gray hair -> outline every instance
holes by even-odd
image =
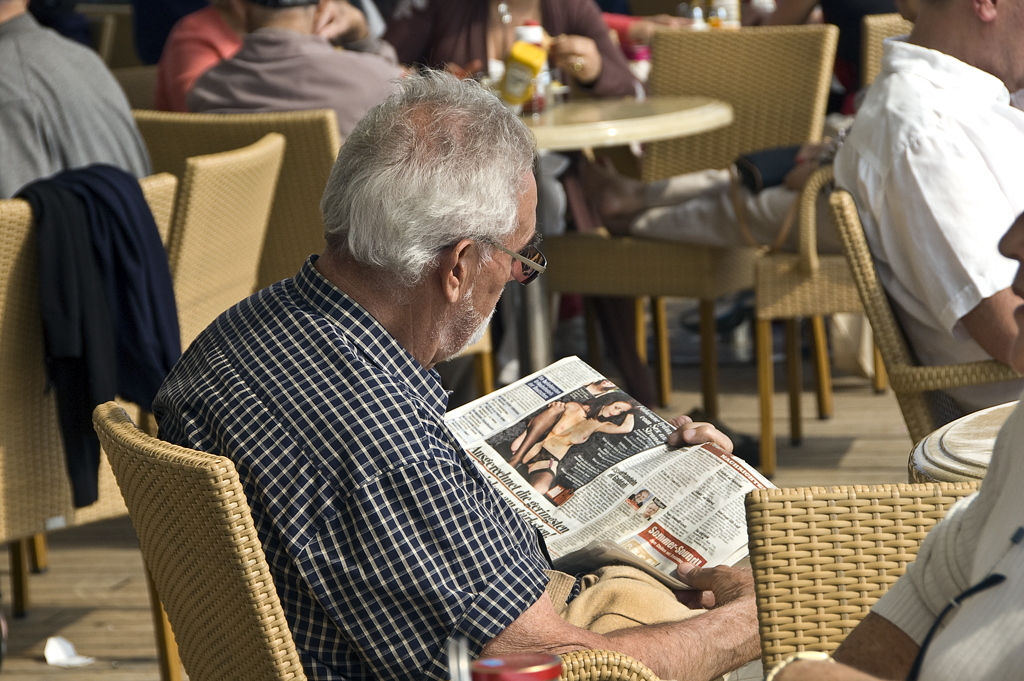
[[[369,111],[345,141],[330,174],[321,203],[328,248],[347,253],[358,262],[388,272],[402,287],[416,284],[445,247],[469,237],[500,243],[516,230],[518,206],[535,154],[534,138],[526,126],[478,83],[435,71],[409,76],[397,83],[397,90],[386,101]]]

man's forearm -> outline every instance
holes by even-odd
[[[761,656],[756,620],[756,607],[752,601],[736,601],[683,621],[618,630],[604,636],[609,640],[609,648],[625,653],[645,663],[661,677],[683,681],[697,681],[715,678]]]
[[[1007,363],[1011,362],[1011,349],[1017,337],[1017,328],[1013,313],[1024,301],[1008,288],[999,291],[991,296],[982,300],[977,306],[960,319],[968,333],[986,352],[996,359]]]

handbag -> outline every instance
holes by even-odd
[[[794,145],[767,149],[742,155],[737,158],[735,164],[740,180],[752,193],[756,194],[765,189],[782,184],[786,176],[797,164],[797,155],[802,145]]]

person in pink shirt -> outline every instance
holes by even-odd
[[[164,47],[158,66],[156,89],[154,96],[154,107],[159,110],[186,112],[185,97],[199,77],[222,60],[233,57],[241,47],[243,30],[240,18],[234,10],[232,0],[214,0],[211,5],[183,17],[173,28]]]

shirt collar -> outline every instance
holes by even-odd
[[[958,97],[975,101],[994,101],[1009,104],[1009,93],[1003,82],[993,75],[942,52],[906,42],[905,37],[886,40],[883,47],[883,56],[882,67],[883,72],[908,74],[922,78],[945,90],[956,90]]]
[[[447,408],[448,395],[442,386],[437,371],[424,369],[409,353],[369,312],[323,276],[313,265],[318,256],[309,257],[293,280],[298,293],[315,311],[340,327],[367,359],[407,386],[442,420]]]

